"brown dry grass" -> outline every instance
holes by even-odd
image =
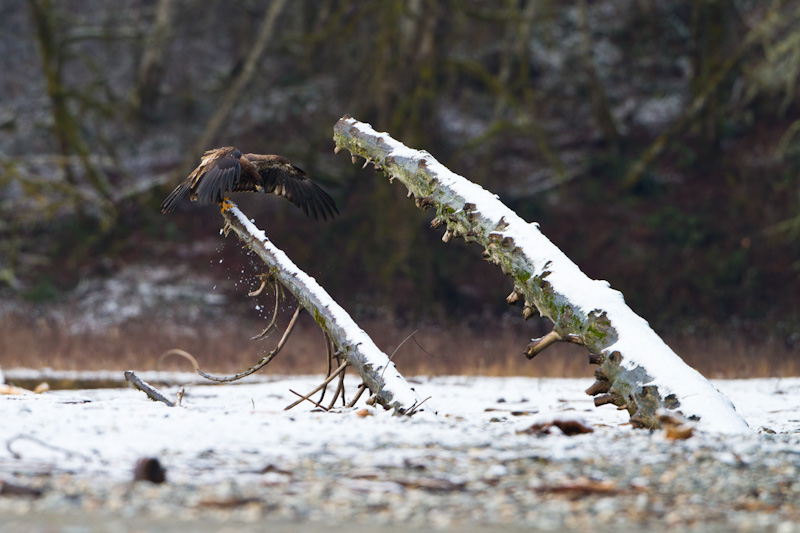
[[[249,340],[265,323],[230,318],[210,321],[202,326],[180,327],[168,323],[134,321],[99,332],[71,334],[66,327],[44,319],[26,320],[21,317],[6,316],[0,326],[0,366],[76,370],[191,370],[187,361],[175,357],[159,362],[160,355],[171,348],[180,348],[194,354],[204,371],[215,373],[232,373],[244,370],[260,359],[278,340],[280,332],[261,342]],[[541,325],[514,320],[450,326],[424,326],[392,356],[399,369],[405,375],[470,375],[552,377],[590,377],[595,369],[587,363],[586,350],[574,345],[556,345],[529,362],[522,353],[530,337],[540,335]],[[778,339],[770,337],[757,341],[742,338],[683,336],[664,339],[684,360],[709,378],[745,378],[800,375],[800,350],[788,348]],[[262,373],[279,374],[303,374],[324,372],[326,367],[322,333],[307,315],[303,315],[285,349]],[[361,325],[385,353],[391,354],[416,327],[397,325],[393,320],[362,320]],[[289,322],[287,316],[282,318],[282,326]]]

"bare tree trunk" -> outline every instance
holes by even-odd
[[[79,125],[68,104],[67,91],[62,78],[62,69],[63,57],[62,44],[56,35],[55,15],[56,11],[49,0],[28,0],[35,27],[47,92],[52,107],[53,129],[64,162],[63,167],[67,181],[72,185],[78,185],[70,164],[70,157],[74,152],[79,157],[89,183],[98,196],[100,205],[108,219],[108,226],[116,215],[115,209],[110,199],[112,187],[107,177],[100,167],[94,165],[91,160],[91,151],[81,134]],[[76,207],[82,212],[80,202]]]
[[[257,38],[245,60],[242,70],[235,79],[217,107],[216,111],[207,124],[205,129],[196,142],[194,147],[176,173],[181,178],[186,175],[195,166],[198,156],[208,149],[221,128],[234,108],[236,103],[255,72],[257,64],[263,54],[270,39],[275,32],[275,23],[285,4],[285,0],[272,0],[269,9],[265,15]]]
[[[370,338],[315,280],[297,267],[284,253],[270,242],[262,231],[255,226],[236,206],[222,210],[227,229],[233,229],[242,241],[263,260],[272,275],[293,294],[300,304],[304,307],[333,342],[341,356],[354,368],[375,396],[378,403],[401,414],[416,410],[424,402],[397,370],[390,358],[379,349]]]
[[[147,38],[137,74],[137,83],[132,104],[135,111],[139,116],[146,117],[150,116],[157,101],[160,84],[165,68],[165,57],[167,46],[171,36],[171,31],[175,9],[175,0],[159,0],[157,5],[154,26]]]
[[[651,428],[660,426],[659,410],[678,411],[687,417],[698,420],[701,429],[728,433],[747,432],[748,426],[729,401],[696,371],[687,365],[662,341],[643,319],[627,307],[621,293],[610,288],[607,282],[590,279],[560,250],[539,231],[538,224],[526,222],[488,191],[449,170],[427,153],[408,148],[385,133],[378,133],[369,125],[345,115],[334,127],[336,150],[347,149],[355,156],[363,157],[406,186],[420,208],[433,207],[437,211],[431,227],[446,226],[443,242],[459,236],[484,248],[484,257],[498,266],[513,279],[514,290],[508,298],[509,303],[524,302],[523,317],[528,318],[538,312],[552,321],[555,327],[549,335],[531,342],[525,354],[531,358],[555,341],[581,343],[590,351],[589,362],[601,365],[596,371],[597,381],[586,392],[596,396],[595,405],[612,403],[629,411],[633,425]]]

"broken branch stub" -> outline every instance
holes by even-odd
[[[271,275],[286,288],[309,313],[337,347],[337,351],[357,372],[375,396],[378,404],[404,414],[420,405],[423,400],[397,370],[394,362],[374,344],[372,340],[314,279],[298,268],[283,251],[278,248],[232,203],[222,211],[225,222],[225,233],[232,229],[238,236],[267,266]]]
[[[345,115],[334,127],[336,149],[347,149],[354,160],[361,156],[381,168],[391,181],[397,179],[406,186],[420,208],[435,207],[434,225],[446,225],[446,242],[455,237],[482,245],[485,259],[497,265],[513,280],[514,290],[508,303],[523,302],[523,314],[527,319],[536,312],[552,321],[554,334],[545,341],[559,340],[582,343],[590,352],[590,362],[600,365],[596,373],[600,385],[588,388],[591,394],[606,394],[597,403],[613,403],[628,410],[633,424],[643,427],[660,427],[656,412],[661,408],[680,412],[690,418],[698,420],[700,429],[729,433],[748,432],[749,428],[728,399],[716,390],[704,377],[683,362],[648,325],[625,304],[623,296],[605,281],[590,279],[558,248],[541,233],[538,224],[526,222],[484,188],[452,172],[426,152],[412,149],[371,127]],[[530,357],[539,352],[537,338],[529,349]]]

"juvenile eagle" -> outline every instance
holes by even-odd
[[[224,147],[206,151],[199,166],[179,185],[170,194],[161,204],[162,213],[172,212],[180,201],[188,196],[191,201],[198,201],[202,204],[221,203],[229,192],[257,192],[282,196],[302,209],[304,213],[317,219],[321,216],[323,220],[334,216],[338,211],[332,198],[316,184],[309,179],[305,172],[286,159],[277,155],[243,154],[234,147]]]

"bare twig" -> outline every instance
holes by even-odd
[[[326,343],[327,359],[327,370],[326,377],[331,376],[332,367],[332,363],[334,355],[334,347],[329,335],[325,331],[324,334]],[[321,403],[325,396],[327,389],[327,385],[322,388],[322,392],[319,401]]]
[[[346,401],[344,399],[344,382],[345,372],[341,372],[339,375],[339,382],[336,391],[332,400],[329,405],[329,409],[332,409],[334,407],[335,403],[341,394],[343,401],[343,406],[346,405]]]
[[[11,447],[14,442],[20,440],[29,440],[41,446],[57,452],[65,454],[68,457],[78,457],[88,462],[92,460],[92,458],[75,451],[53,445],[30,435],[21,434],[9,439],[6,443],[6,448],[15,459],[21,459],[22,457],[19,453],[15,452]]]
[[[248,296],[253,297],[260,295],[263,290],[266,286],[268,280],[268,276],[262,275],[261,278],[261,283],[258,289],[255,290],[248,293]]]
[[[367,387],[366,383],[362,382],[359,386],[357,391],[354,397],[347,405],[348,408],[354,407],[357,402],[363,394],[366,389],[367,391]]]
[[[159,366],[167,356],[173,355],[177,355],[186,359],[193,365],[195,372],[199,372],[199,365],[196,359],[193,355],[186,351],[180,349],[174,348],[176,349],[171,349],[161,355],[159,359]]]
[[[389,361],[393,361],[392,360],[394,356],[404,344],[416,334],[419,330],[419,328],[405,338],[395,349],[389,357]],[[388,365],[384,369],[381,375],[381,380],[378,391],[374,394],[380,395],[380,388],[383,383],[383,376],[385,372]]]
[[[302,399],[292,405],[300,404],[303,401],[308,401],[327,412],[330,408],[325,407],[319,403],[311,399],[310,396],[315,393],[313,392],[305,396],[291,389],[289,389],[290,392],[300,397]]]
[[[429,396],[417,404],[414,405],[410,410],[403,414],[406,416],[412,416],[429,398],[430,400],[430,396]]]

